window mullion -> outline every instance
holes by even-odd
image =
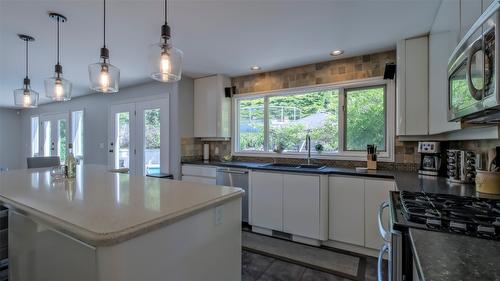
[[[270,97],[266,96],[264,98],[264,151],[267,152],[269,151],[269,103],[269,98]]]
[[[345,122],[346,118],[345,115],[346,111],[345,106],[345,88],[340,88],[339,91],[339,116],[338,120],[339,124],[338,123],[339,131],[338,129],[339,135],[338,133],[339,141],[339,153],[342,154],[345,150],[345,145],[344,147],[345,139]]]

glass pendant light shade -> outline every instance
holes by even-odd
[[[152,46],[151,55],[151,77],[155,80],[162,82],[176,82],[180,80],[182,75],[182,68],[183,52],[169,44],[160,43]]]
[[[71,99],[72,83],[62,77],[56,73],[55,77],[48,78],[44,80],[46,96],[54,101],[67,101]]]
[[[103,62],[98,62],[100,63],[95,63],[88,66],[90,85],[90,89],[94,91],[105,93],[115,93],[119,91],[120,70],[118,68],[111,64]]]
[[[27,108],[36,108],[38,105],[39,93],[31,89],[30,85],[26,85],[23,88],[14,90],[14,97],[15,105],[20,107]]]
[[[14,97],[14,104],[19,107],[26,108],[34,108],[38,106],[39,94],[35,91],[31,89],[30,79],[29,79],[28,75],[29,59],[28,55],[29,53],[28,48],[29,42],[35,41],[35,38],[31,36],[22,34],[18,34],[18,36],[21,40],[25,41],[25,45],[26,47],[25,51],[26,75],[23,81],[23,86],[21,89],[17,89],[13,91]]]
[[[109,51],[106,46],[106,0],[103,0],[103,46],[100,50],[100,60],[98,63],[90,64],[88,67],[89,75],[90,89],[97,92],[106,93],[115,93],[119,91],[120,74],[120,70],[115,66],[109,63]]]
[[[67,22],[67,18],[61,14],[53,13],[49,13],[49,18],[53,19],[57,24],[57,62],[55,66],[55,72],[53,77],[48,78],[44,80],[46,98],[47,97],[54,101],[67,101],[71,100],[72,85],[70,81],[67,80],[62,77],[63,73],[63,69],[59,59],[60,52],[59,47],[60,36],[59,27],[60,23],[64,23]]]

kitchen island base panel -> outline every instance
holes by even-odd
[[[8,225],[13,235],[9,245],[11,257],[10,280],[96,280],[100,281],[127,280],[185,280],[198,281],[241,280],[241,197],[215,207],[209,208],[199,213],[156,230],[115,245],[109,246],[94,247],[68,236],[18,213],[14,212],[12,222]]]

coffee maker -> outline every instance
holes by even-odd
[[[433,176],[438,176],[439,172],[441,168],[441,159],[440,142],[418,142],[418,151],[421,155],[420,168],[418,172],[419,174]]]

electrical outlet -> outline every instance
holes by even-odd
[[[217,206],[215,209],[215,224],[217,225],[222,224],[223,220],[223,206]]]

